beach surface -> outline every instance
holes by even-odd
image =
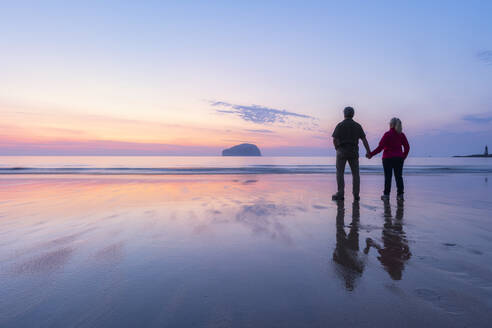
[[[334,174],[169,175],[163,176],[128,175],[12,175],[1,176],[0,193],[0,327],[340,327],[489,327],[492,304],[492,183],[485,174],[412,174],[405,176],[406,201],[398,204],[393,193],[389,204],[379,200],[384,178],[379,174],[362,175],[361,201],[354,203],[349,193],[343,203],[330,201],[336,185]],[[352,187],[347,175],[347,191]]]

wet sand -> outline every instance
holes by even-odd
[[[335,175],[142,176],[4,176],[0,185],[0,327],[121,327],[128,326],[171,327],[418,327],[488,327],[492,305],[492,186],[483,175],[406,175],[406,201],[399,205],[393,197],[386,204],[379,200],[383,179],[381,175],[362,175],[362,201],[353,204],[350,194],[343,203],[331,202],[331,194],[335,189]]]

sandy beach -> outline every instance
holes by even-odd
[[[330,201],[330,196],[335,188],[335,175],[305,175],[106,176],[20,175],[3,176],[0,188],[0,327],[94,326],[205,327],[322,327],[330,326],[387,327],[487,327],[492,305],[492,229],[489,222],[492,205],[490,182],[483,175],[463,174],[410,175],[405,178],[407,186],[406,201],[399,205],[393,196],[388,205],[379,200],[382,184],[381,175],[362,175],[362,201],[354,204],[349,194],[343,203]],[[367,248],[366,238],[372,239],[371,247]]]

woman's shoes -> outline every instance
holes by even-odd
[[[391,196],[383,194],[381,197],[381,200],[385,201],[389,201],[390,197]],[[397,201],[404,201],[404,197],[403,194],[398,194],[397,197]]]

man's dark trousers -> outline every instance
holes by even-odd
[[[344,174],[346,163],[348,162],[351,169],[353,182],[353,194],[355,198],[359,198],[360,188],[359,160],[358,155],[351,152],[345,152],[341,150],[337,150],[336,163],[336,168],[337,182],[338,190],[337,195],[344,196],[344,189],[345,185],[344,178]]]

